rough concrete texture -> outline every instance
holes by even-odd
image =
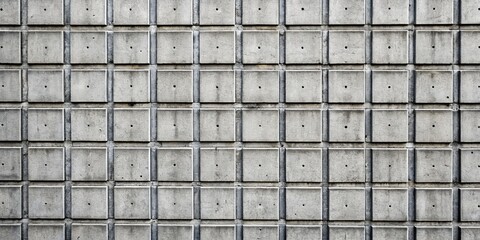
[[[242,240],[386,240],[435,240],[480,240],[480,0],[0,0],[0,240]]]

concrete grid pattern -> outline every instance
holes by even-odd
[[[99,0],[0,0],[0,239],[116,239],[186,239],[304,239],[480,239],[480,58],[480,0]]]

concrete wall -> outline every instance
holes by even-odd
[[[480,57],[480,0],[141,0],[0,0],[0,239],[63,239],[140,240],[309,239],[480,239]]]

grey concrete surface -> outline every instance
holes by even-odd
[[[19,0],[0,0],[0,239],[105,240],[241,240],[350,239],[355,240],[480,239],[480,161],[480,47],[480,0]]]

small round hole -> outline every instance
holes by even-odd
[[[44,7],[44,11],[47,11],[46,7],[45,9]]]
[[[303,165],[302,163],[302,167],[305,167],[304,163]]]
[[[304,88],[304,86],[302,86],[300,87]]]
[[[44,164],[44,166],[48,166],[48,164]]]
[[[306,127],[303,125],[302,125],[301,124],[302,128]]]
[[[217,89],[220,87],[216,86],[216,90]]]
[[[435,86],[431,86],[431,88],[435,88]]]
[[[433,9],[434,10],[436,10],[435,6]]]
[[[435,205],[432,205],[432,207],[435,207]]]
[[[220,125],[216,125],[217,129],[219,126]]]
[[[391,87],[392,86],[388,86],[389,90]]]
[[[348,46],[346,46],[343,48],[348,49]]]
[[[435,125],[432,125],[432,127],[435,127]]]
[[[303,45],[302,47],[301,45],[301,49],[304,49]]]
[[[43,48],[48,49],[48,47],[46,46]]]
[[[435,165],[432,165],[433,168],[435,168]]]
[[[302,6],[301,10],[304,11],[304,8]]]
[[[216,49],[219,49],[219,46],[216,46]]]
[[[86,204],[90,205],[92,204],[88,203]]]
[[[346,167],[348,167],[347,163],[345,166]]]
[[[389,208],[391,208],[391,205],[389,205]]]
[[[388,167],[391,167],[391,165],[388,165]]]
[[[219,11],[219,9],[217,8],[214,10]]]
[[[348,126],[344,126],[345,129],[349,127]]]
[[[45,85],[44,88],[47,88],[49,86]]]
[[[86,8],[86,11],[89,11],[89,8]]]
[[[388,6],[388,10],[391,10],[390,6],[389,8]]]
[[[432,48],[435,48],[434,44],[433,46],[432,44]]]
[[[391,46],[388,46],[388,49],[391,49]]]
[[[348,10],[347,6],[346,8],[345,6],[344,10]]]
[[[174,47],[173,45],[173,49],[176,49],[175,45]]]
[[[129,11],[132,11],[132,8],[129,8]]]
[[[173,85],[173,88],[176,88],[176,85]]]
[[[88,88],[89,88],[89,85],[85,86]]]
[[[130,125],[131,128],[133,128],[133,125]]]
[[[174,162],[173,166],[175,167],[176,165]]]
[[[348,205],[345,205],[345,207],[348,207]]]
[[[261,167],[263,165],[260,164],[257,166]]]
[[[261,46],[258,46],[258,49],[261,49]]]
[[[262,127],[262,125],[257,125],[260,127]]]
[[[258,8],[259,12],[261,9],[262,8]]]
[[[176,8],[173,8],[174,11],[176,11]]]
[[[130,46],[130,49],[133,49],[133,46]]]

